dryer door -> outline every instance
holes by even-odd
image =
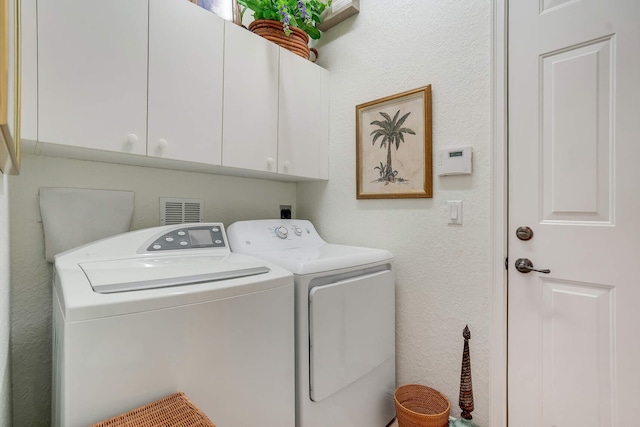
[[[395,355],[395,301],[393,272],[387,270],[313,288],[309,293],[310,375],[310,395],[312,400],[317,402],[344,388]]]

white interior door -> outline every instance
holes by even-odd
[[[509,2],[509,305],[508,329],[509,425],[513,427],[638,426],[637,399],[640,394],[640,338],[636,332],[640,316],[640,282],[636,268],[640,254],[640,167],[635,163],[640,157],[640,6],[639,0],[514,0]],[[550,273],[516,271],[514,264],[517,258],[529,258],[537,269],[550,269]],[[534,235],[530,241],[518,240],[515,230],[522,225],[532,228]]]

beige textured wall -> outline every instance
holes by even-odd
[[[8,185],[9,177],[0,173],[0,427],[11,427],[11,384],[10,347],[10,325],[9,321],[10,315],[10,259],[9,218],[9,202]]]
[[[306,183],[298,185],[298,217],[311,219],[325,238],[333,242],[385,248],[394,253],[397,278],[397,363],[399,383],[417,382],[433,386],[446,394],[452,403],[452,415],[459,416],[458,397],[464,326],[468,323],[472,332],[471,353],[475,399],[474,421],[483,426],[489,426],[489,316],[490,268],[489,264],[490,208],[490,2],[486,0],[411,0],[400,2],[362,1],[360,14],[325,33],[319,45],[320,64],[331,71],[330,179],[328,183]],[[355,200],[355,105],[422,86],[431,84],[433,92],[433,149],[473,145],[473,176],[434,177],[434,198],[418,200]],[[446,200],[463,199],[463,226],[447,226]]]
[[[140,167],[39,156],[25,155],[20,176],[12,177],[10,205],[11,212],[12,288],[11,310],[12,320],[11,334],[13,369],[13,426],[48,426],[50,422],[51,352],[51,265],[44,260],[44,243],[37,196],[39,187],[70,187],[126,190],[135,191],[135,207],[132,230],[159,225],[159,200],[160,196],[204,198],[204,221],[219,221],[228,226],[233,221],[243,219],[274,218],[278,216],[280,204],[296,205],[296,184]],[[5,304],[3,279],[0,275],[0,304]],[[0,315],[0,325],[4,328],[4,317]],[[0,344],[4,345],[4,337],[0,334]],[[0,373],[3,365],[0,356]],[[0,246],[0,257],[4,254]]]

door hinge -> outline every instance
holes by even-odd
[[[505,270],[509,271],[508,270],[508,257],[506,257],[505,260]]]

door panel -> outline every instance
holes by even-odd
[[[529,2],[509,1],[509,302],[508,327],[509,425],[516,427],[624,426],[637,424],[634,401],[640,393],[640,374],[636,363],[640,358],[640,342],[634,333],[640,317],[635,306],[640,299],[640,289],[634,269],[639,257],[640,168],[636,164],[640,154],[640,117],[638,76],[640,72],[640,3],[635,0],[544,0]],[[548,268],[551,274],[517,272],[512,263],[518,258],[529,258],[537,269]],[[533,239],[520,242],[515,233],[518,226],[530,226],[534,231]]]
[[[544,417],[559,426],[593,425],[604,426],[612,426],[612,388],[613,374],[612,370],[613,348],[612,332],[613,316],[612,305],[614,292],[613,288],[587,283],[572,282],[541,278],[542,298],[541,316],[542,332],[541,340],[542,346],[543,393]],[[594,424],[594,420],[599,420],[599,424]]]
[[[37,136],[40,141],[103,150],[146,155],[147,96],[148,0],[114,0],[108,1],[58,0],[37,2],[38,38],[38,88],[38,125]]]
[[[542,181],[542,210],[544,222],[564,221],[583,222],[603,221],[610,222],[610,190],[612,169],[610,164],[612,143],[612,121],[614,117],[612,99],[613,82],[612,65],[612,37],[553,53],[541,57],[541,119]]]
[[[227,22],[225,26],[223,136],[223,148],[222,162],[224,166],[236,167],[277,173],[278,139],[278,100],[279,46],[234,24]]]
[[[278,152],[278,173],[301,177],[312,178],[324,178],[326,174],[322,164],[322,154],[326,152],[326,133],[321,126],[326,123],[329,110],[325,108],[328,98],[321,92],[327,89],[326,75],[327,71],[291,52],[281,48],[280,55],[279,95]]]
[[[154,0],[149,2],[149,50],[148,145],[147,155],[157,157],[215,165],[221,165],[223,74],[224,20],[204,9],[185,1],[167,0]]]
[[[394,356],[395,345],[394,312],[394,286],[393,273],[388,270],[313,288],[309,295],[310,396],[313,401],[318,402],[341,390],[373,370]]]

